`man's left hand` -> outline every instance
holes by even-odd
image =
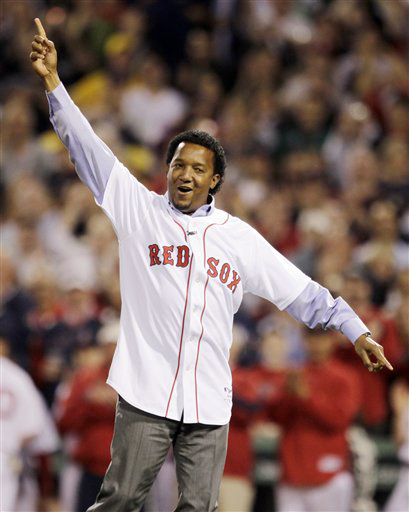
[[[365,366],[370,372],[377,371],[381,370],[385,365],[389,370],[393,370],[392,366],[389,362],[384,355],[383,347],[368,336],[364,334],[357,339],[355,343],[355,350],[362,360],[362,361]],[[372,360],[376,358],[376,361]]]

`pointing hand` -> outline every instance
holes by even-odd
[[[38,75],[44,79],[53,75],[57,76],[57,53],[53,42],[48,39],[43,26],[39,18],[35,18],[35,22],[37,30],[37,34],[32,42],[32,50],[30,54],[33,69],[37,72]]]
[[[361,358],[363,363],[370,372],[375,371],[381,370],[385,365],[389,370],[393,370],[392,366],[389,362],[384,355],[383,347],[379,344],[366,335],[361,335],[355,343],[355,349],[357,353]],[[376,362],[372,361],[376,358]]]

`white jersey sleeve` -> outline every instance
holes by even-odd
[[[97,202],[103,209],[112,222],[119,239],[125,238],[133,233],[137,233],[144,223],[150,221],[146,218],[154,214],[151,209],[153,205],[154,199],[157,195],[150,191],[137,180],[128,170],[125,166],[117,160],[108,180],[102,202]]]
[[[248,292],[254,294],[270,301],[282,310],[292,303],[307,286],[311,279],[268,243],[266,239],[250,226],[246,238],[246,243],[245,252],[247,261],[244,288],[244,292]]]

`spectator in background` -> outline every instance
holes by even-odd
[[[349,223],[351,227],[351,235],[354,235],[359,245],[368,235],[368,206],[378,198],[379,192],[380,163],[374,151],[364,146],[356,146],[347,156],[345,164],[345,170],[344,185],[341,191],[342,197],[342,201],[347,210],[348,214]]]
[[[282,470],[281,481],[277,493],[277,511],[282,512],[302,512],[308,510],[327,512],[347,511],[351,508],[353,496],[353,481],[350,470],[349,450],[345,432],[352,424],[359,410],[362,400],[360,383],[355,371],[330,358],[334,347],[334,340],[331,334],[315,330],[305,331],[305,345],[307,353],[307,363],[301,368],[288,371],[285,386],[285,391],[269,410],[270,418],[282,427],[282,435],[280,443],[280,458]]]
[[[23,221],[18,224],[16,232],[17,237],[16,242],[18,253],[15,260],[16,264],[17,279],[26,289],[30,287],[31,281],[36,274],[48,272],[51,265],[50,259],[37,235],[37,227],[34,222]]]
[[[397,206],[398,212],[402,212],[406,208],[409,203],[409,151],[406,138],[404,136],[400,137],[394,137],[390,136],[385,138],[381,148],[382,175],[381,178],[382,196],[386,198]],[[409,109],[406,116],[409,119]]]
[[[263,90],[274,90],[278,81],[280,67],[278,57],[275,55],[266,47],[261,46],[249,50],[243,57],[240,63],[239,71],[234,90],[234,96],[242,98],[246,102],[251,101],[257,93]]]
[[[282,167],[280,173],[285,185],[288,189],[290,203],[293,209],[297,213],[304,209],[316,208],[318,206],[322,207],[329,199],[329,190],[326,170],[323,159],[319,151],[312,149],[306,150],[296,150],[288,152],[282,163]]]
[[[179,89],[191,99],[195,96],[198,87],[205,76],[215,71],[215,66],[213,62],[212,49],[211,34],[205,30],[197,28],[190,30],[187,34],[185,46],[185,58],[180,64],[176,72],[176,83]]]
[[[205,122],[208,124],[218,126],[214,123],[213,119],[218,117],[218,113],[222,107],[224,98],[222,84],[217,74],[213,72],[208,72],[203,75],[195,90],[195,94],[192,99],[191,104],[191,116],[188,122],[190,126],[200,129],[200,126],[197,126],[198,123]]]
[[[393,414],[393,429],[394,439],[398,449],[398,456],[401,466],[398,481],[391,494],[384,508],[384,512],[399,512],[409,510],[409,488],[408,484],[409,480],[409,381],[406,374],[406,379],[397,381],[392,388],[391,399]]]
[[[392,273],[409,267],[409,244],[399,238],[398,212],[396,206],[389,201],[384,201],[380,200],[373,203],[369,209],[369,226],[371,238],[355,250],[353,256],[354,261],[361,265],[369,265],[380,251],[385,250],[390,252]]]
[[[338,113],[333,127],[326,138],[322,149],[323,155],[327,163],[332,183],[338,188],[343,189],[347,184],[348,176],[346,167],[347,157],[351,150],[360,145],[365,146],[370,146],[374,142],[379,134],[379,129],[371,116],[371,112],[364,103],[356,101],[347,103],[341,107]]]
[[[295,249],[290,254],[290,259],[305,272],[309,275],[327,284],[330,289],[339,294],[339,289],[337,282],[340,273],[348,264],[351,258],[352,242],[348,234],[348,225],[345,212],[341,210],[339,203],[334,201],[323,204],[319,204],[315,207],[301,210],[296,223],[296,232],[298,243]]]
[[[33,300],[33,306],[27,317],[28,326],[30,331],[29,340],[29,362],[30,372],[38,388],[44,392],[44,385],[49,373],[45,368],[47,364],[44,358],[47,351],[43,336],[47,331],[51,330],[54,325],[60,321],[62,313],[60,293],[55,277],[50,272],[38,270],[31,275],[30,281],[27,286]]]
[[[278,146],[278,152],[284,155],[292,151],[313,150],[320,150],[328,133],[330,107],[320,95],[311,93],[295,104],[284,118],[279,128],[280,138]]]
[[[119,321],[112,321],[99,330],[97,336],[98,348],[92,350],[97,351],[89,361],[93,364],[88,366],[79,368],[72,376],[62,400],[57,406],[57,422],[62,435],[73,433],[76,437],[75,445],[72,454],[73,459],[81,466],[82,473],[80,478],[75,508],[75,512],[82,512],[93,504],[101,486],[105,473],[110,461],[110,446],[113,433],[117,394],[111,387],[106,384],[109,369],[119,334]]]
[[[187,110],[187,105],[184,96],[169,85],[168,70],[164,62],[157,55],[151,54],[146,57],[141,66],[140,74],[141,82],[129,89],[123,95],[120,107],[123,124],[134,140],[150,147],[156,148],[171,131],[182,122]]]
[[[242,338],[245,330],[236,326],[230,360],[233,378],[233,401],[232,418],[230,422],[227,454],[223,477],[220,490],[219,507],[221,512],[251,512],[255,494],[255,490],[252,483],[254,460],[251,431],[257,422],[265,418],[267,408],[272,407],[282,392],[284,377],[282,370],[286,360],[286,350],[284,340],[275,332],[270,330],[263,333],[259,342],[258,352],[260,361],[247,366],[240,364],[240,350],[237,345],[241,346],[242,352],[245,345]]]
[[[291,220],[292,214],[292,210],[287,191],[279,191],[266,189],[266,197],[258,199],[256,206],[252,206],[252,218],[254,224],[268,241],[282,253],[287,254],[297,246],[298,240],[297,233]],[[249,192],[251,194],[251,187]]]
[[[4,140],[4,146],[2,158],[2,179],[8,183],[15,181],[21,175],[33,174],[35,170],[42,169],[41,152],[41,148],[34,138],[34,114],[33,109],[27,96],[22,90],[18,93],[14,93],[6,103],[3,108],[3,113],[2,128]]]
[[[98,210],[90,194],[82,183],[68,183],[63,190],[60,207],[52,210],[49,215],[45,215],[38,227],[39,237],[46,252],[51,261],[53,271],[61,288],[66,289],[74,283],[80,282],[83,287],[94,288],[96,283],[95,261],[92,252],[83,239],[86,229],[86,224],[91,214]]]
[[[380,192],[379,184],[380,176],[380,162],[375,152],[364,146],[357,146],[351,150],[346,159],[345,166],[346,179],[345,185],[340,192],[340,199],[347,217],[349,228],[349,235],[358,249],[364,242],[368,241],[371,235],[368,219],[368,210],[371,204],[378,199]]]
[[[119,269],[118,263],[117,244],[115,234],[109,219],[100,212],[96,212],[87,217],[86,232],[83,239],[86,244],[91,250],[95,265],[97,276],[96,280],[102,288],[113,281],[113,276],[118,275]]]
[[[400,307],[405,300],[409,298],[409,268],[406,268],[398,273],[392,287],[389,291],[386,302],[385,307],[386,310],[393,314],[394,312],[398,311]]]
[[[27,316],[33,305],[33,300],[29,293],[24,288],[20,287],[19,283],[16,278],[16,270],[11,257],[4,250],[0,250],[0,257],[1,276],[0,299],[0,331],[4,337],[8,339],[10,357],[24,368],[28,368],[29,327],[27,321]]]
[[[1,470],[0,474],[1,480],[0,507],[1,511],[14,511],[18,505],[18,501],[22,499],[21,493],[22,477],[24,465],[24,453],[35,455],[54,453],[59,448],[59,439],[54,425],[43,399],[33,383],[30,377],[24,370],[9,359],[9,347],[7,338],[0,336],[0,359],[1,371],[0,394],[0,426],[1,430],[0,443]],[[35,510],[39,496],[34,495],[29,498],[25,497],[26,510]],[[51,498],[51,495],[43,496],[41,511],[49,510],[45,498]]]
[[[403,296],[399,305],[396,309],[394,316],[396,322],[399,342],[397,363],[396,374],[403,379],[409,372],[409,317],[408,313],[409,309],[409,295],[407,294]]]
[[[98,304],[94,292],[81,284],[73,282],[68,288],[58,302],[57,315],[52,322],[42,322],[40,317],[38,322],[31,325],[37,341],[40,345],[41,359],[39,366],[39,385],[49,405],[53,403],[56,389],[67,372],[74,366],[76,350],[95,345],[96,334],[101,326]]]
[[[15,265],[18,266],[22,257],[23,250],[20,246],[20,227],[29,226],[36,230],[36,235],[41,244],[40,234],[39,230],[43,224],[49,218],[52,211],[51,206],[51,197],[44,183],[40,178],[33,175],[18,176],[6,189],[7,201],[5,215],[1,226],[2,248],[8,252],[13,259]]]

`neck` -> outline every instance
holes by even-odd
[[[166,192],[165,196],[167,197],[169,205],[175,210],[186,215],[192,216],[193,215],[198,214],[198,216],[206,216],[211,213],[214,208],[214,201],[213,196],[209,195],[208,202],[201,205],[196,209],[192,211],[187,212],[180,209],[171,201],[167,193]]]

